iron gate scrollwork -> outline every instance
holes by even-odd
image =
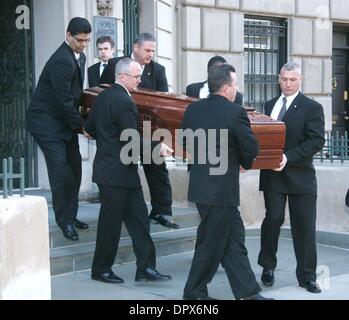
[[[130,55],[132,51],[132,46],[135,39],[138,34],[139,30],[139,5],[138,0],[124,0],[123,3],[124,30],[124,55]]]
[[[32,4],[32,0],[15,0],[13,1],[2,1],[1,5],[0,34],[0,66],[1,70],[0,75],[0,159],[11,157],[14,159],[14,171],[18,171],[19,167],[19,159],[23,156],[26,160],[25,170],[26,172],[26,187],[33,186],[34,182],[33,175],[33,147],[31,138],[25,128],[25,112],[30,100],[33,89],[32,46],[32,22],[29,29],[17,29],[16,25],[16,21],[20,14],[16,13],[16,7],[26,5],[31,14]]]

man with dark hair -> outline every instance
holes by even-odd
[[[261,227],[261,249],[259,255],[258,262],[263,268],[261,280],[267,286],[272,286],[274,282],[274,273],[277,263],[278,240],[281,226],[284,220],[286,202],[288,201],[293,242],[297,263],[296,274],[299,285],[312,293],[320,293],[321,291],[316,282],[317,255],[316,248],[316,210],[317,188],[316,173],[313,164],[313,156],[322,149],[325,141],[324,111],[322,105],[304,95],[300,91],[303,77],[300,66],[294,62],[290,62],[282,66],[279,77],[279,82],[282,94],[265,103],[265,113],[275,119],[284,121],[286,128],[286,139],[284,153],[278,168],[271,170],[261,170],[260,177],[260,189],[263,193],[265,202],[266,214]]]
[[[97,39],[96,44],[97,50],[98,48],[100,62],[97,63],[93,65],[88,68],[88,77],[89,87],[94,87],[99,85],[100,81],[100,77],[108,63],[109,59],[113,58],[113,55],[115,51],[115,45],[113,39],[109,36],[102,36]]]
[[[189,84],[186,88],[186,95],[191,97],[198,98],[206,98],[209,94],[208,82],[207,81]],[[209,61],[207,67],[207,71],[209,74],[209,70],[213,67],[223,64],[227,63],[226,59],[224,57],[220,56],[213,56]],[[236,96],[234,103],[235,103],[242,106],[243,104],[243,97],[241,93],[237,91]]]
[[[143,164],[144,173],[148,183],[151,199],[152,210],[148,218],[153,222],[168,228],[179,229],[178,225],[166,219],[166,215],[172,215],[171,204],[172,206],[172,191],[167,168],[165,162],[158,164],[153,163],[147,164],[143,163],[142,153],[141,160]],[[164,92],[168,92],[168,85],[164,67],[153,60],[156,47],[156,39],[151,33],[142,33],[134,41],[131,58],[139,62],[142,67],[142,73],[141,82],[138,87],[148,89]],[[101,77],[100,84],[104,83],[111,84],[115,82],[115,66],[121,57],[110,59]]]
[[[64,237],[75,242],[79,238],[75,228],[87,229],[88,225],[77,219],[78,203],[78,196],[81,180],[81,158],[77,133],[82,127],[84,122],[78,110],[83,91],[84,71],[86,58],[83,52],[90,40],[91,26],[85,18],[75,17],[69,23],[66,34],[66,40],[48,60],[42,72],[31,102],[28,108],[26,118],[27,128],[44,154],[52,193],[52,204],[58,226],[62,229]]]
[[[123,279],[114,274],[112,270],[119,243],[122,222],[124,222],[131,237],[137,261],[137,269],[135,281],[163,281],[170,280],[172,276],[160,274],[155,268],[156,264],[155,248],[150,235],[146,204],[144,200],[141,183],[137,170],[137,163],[124,164],[123,159],[123,149],[127,142],[122,139],[123,130],[132,130],[137,132],[138,124],[138,111],[129,92],[138,86],[141,76],[141,65],[137,62],[127,57],[119,60],[116,66],[116,82],[108,89],[99,94],[96,99],[94,107],[85,124],[85,136],[97,138],[97,150],[93,166],[93,182],[97,183],[100,192],[101,204],[98,222],[96,246],[91,273],[92,279],[109,283],[123,283]]]
[[[188,200],[195,203],[201,218],[200,224],[198,228],[194,255],[189,275],[184,290],[183,300],[209,300],[213,299],[208,295],[207,285],[212,279],[220,263],[226,271],[235,299],[266,299],[259,294],[260,289],[250,265],[245,246],[245,232],[242,220],[238,209],[239,203],[239,176],[240,164],[246,169],[250,169],[258,151],[258,143],[252,132],[247,114],[244,108],[234,103],[237,89],[237,80],[235,69],[226,63],[209,69],[208,82],[210,93],[209,97],[192,103],[186,109],[181,127],[185,131],[179,137],[179,141],[183,140],[183,147],[191,157],[190,177],[189,181]],[[188,131],[196,133],[200,131],[205,133],[203,140],[208,136],[210,130],[219,130],[215,134],[216,139],[210,145],[197,142],[192,144],[186,139]],[[217,162],[211,163],[209,153],[217,149],[222,160],[220,165],[226,164],[226,171],[218,173],[214,172],[217,168]],[[203,154],[206,160],[202,162]],[[226,137],[222,137],[225,131]]]

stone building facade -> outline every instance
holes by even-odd
[[[349,1],[336,0],[160,0],[138,0],[137,5],[137,19],[139,26],[139,32],[152,32],[157,38],[158,42],[156,56],[156,60],[165,66],[171,92],[184,93],[186,85],[193,82],[206,80],[206,66],[209,58],[218,54],[223,56],[236,67],[239,81],[239,90],[244,94],[246,106],[250,101],[248,82],[251,77],[247,60],[249,44],[247,42],[246,29],[247,21],[262,21],[261,28],[270,21],[277,20],[283,23],[286,48],[280,63],[292,60],[300,64],[304,73],[303,92],[317,100],[324,106],[327,130],[332,130],[338,117],[344,117],[348,107],[348,72],[347,67],[349,47]],[[33,65],[35,80],[37,81],[44,65],[48,58],[64,39],[67,25],[71,18],[77,16],[85,17],[92,22],[94,16],[106,15],[117,18],[117,56],[124,55],[125,13],[129,8],[124,6],[129,2],[122,0],[26,0],[32,3],[32,13],[34,44]],[[80,143],[83,160],[83,172],[82,193],[97,189],[91,182],[92,163],[96,144],[81,138]],[[44,161],[39,150],[37,186],[45,188],[49,187]],[[87,66],[97,62],[94,56],[94,38],[87,49]],[[269,40],[251,47],[255,53],[271,46]],[[278,70],[274,69],[273,80],[277,79]],[[261,80],[259,94],[263,93],[263,84]],[[270,93],[265,90],[264,97],[269,97]],[[334,60],[339,49],[338,59]],[[344,120],[341,125],[345,127]],[[278,54],[276,49],[273,54]]]

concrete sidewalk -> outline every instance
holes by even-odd
[[[124,279],[125,283],[121,285],[106,284],[91,280],[89,271],[52,277],[52,299],[57,300],[178,300],[182,299],[183,288],[186,281],[191,263],[193,252],[184,253],[157,258],[157,268],[160,272],[171,274],[174,279],[168,282],[156,283],[135,283],[134,279],[136,268],[135,263],[130,263],[114,266],[115,273]],[[318,245],[319,283],[323,290],[321,294],[312,294],[299,287],[295,275],[295,261],[292,241],[288,239],[279,239],[278,266],[275,273],[276,280],[273,288],[266,288],[261,284],[260,277],[262,269],[257,264],[257,258],[260,246],[260,238],[247,238],[246,243],[252,267],[255,272],[257,279],[263,290],[262,295],[280,300],[349,300],[349,250],[322,245]],[[220,267],[209,287],[209,295],[221,300],[230,300],[234,299],[224,270]]]

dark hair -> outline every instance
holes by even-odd
[[[208,61],[207,70],[209,73],[210,68],[215,66],[219,64],[227,63],[227,61],[221,56],[215,56],[213,57]]]
[[[148,33],[142,33],[138,35],[134,41],[133,44],[137,44],[137,45],[141,46],[145,43],[144,42],[148,41],[152,42],[156,42],[156,39],[152,34]]]
[[[76,18],[71,19],[67,28],[67,32],[70,32],[71,35],[74,36],[80,33],[86,33],[84,34],[91,33],[91,26],[87,19],[79,17],[74,17]]]
[[[113,40],[110,36],[103,36],[99,37],[96,41],[96,46],[98,46],[98,44],[102,44],[106,42],[110,43],[112,49],[113,48],[115,47],[115,44]]]
[[[234,67],[228,64],[223,64],[210,68],[208,75],[208,85],[210,93],[213,94],[220,90],[224,85],[231,85],[232,81],[231,76],[231,72],[235,73],[236,71]]]

